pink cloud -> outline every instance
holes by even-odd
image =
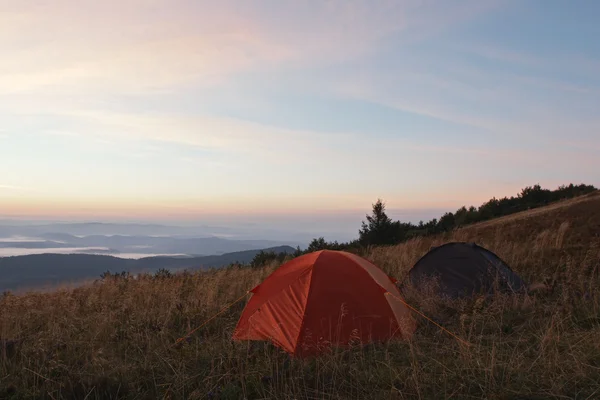
[[[155,90],[188,82],[214,84],[237,72],[258,68],[265,70],[286,66],[298,67],[354,57],[372,50],[378,40],[392,33],[403,31],[404,36],[418,37],[423,33],[442,27],[480,9],[486,2],[467,0],[452,5],[423,3],[407,0],[379,2],[376,8],[367,0],[262,3],[198,1],[137,0],[125,2],[112,0],[101,2],[60,0],[50,3],[20,0],[0,14],[0,40],[9,56],[0,60],[0,85],[10,92],[40,89],[52,85],[75,90],[126,91]]]

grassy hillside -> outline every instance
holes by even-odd
[[[528,282],[546,281],[552,289],[527,296],[501,296],[442,304],[412,292],[406,298],[419,309],[446,322],[448,328],[472,344],[467,347],[422,319],[413,341],[350,349],[305,362],[290,359],[270,344],[233,343],[229,338],[245,303],[240,303],[207,324],[181,346],[174,346],[176,340],[263,280],[276,266],[272,265],[259,269],[230,269],[177,276],[173,278],[107,281],[96,285],[51,293],[3,296],[0,300],[0,338],[23,340],[6,343],[0,357],[0,398],[82,398],[297,399],[548,399],[600,399],[600,197],[595,194],[472,226],[442,236],[417,239],[397,246],[372,249],[363,255],[400,280],[408,270],[430,247],[451,240],[474,241],[495,252]]]
[[[233,263],[250,263],[256,255],[264,251],[291,254],[296,250],[288,245],[271,248],[256,250],[249,250],[219,255],[195,257],[183,257],[161,256],[149,257],[138,259],[127,259],[104,255],[80,254],[44,254],[8,257],[0,257],[0,292],[7,290],[22,292],[33,290],[48,290],[67,283],[77,286],[94,280],[107,271],[114,273],[128,272],[132,274],[147,273],[154,273],[161,269],[167,269],[175,271],[188,269],[193,270],[223,267]]]

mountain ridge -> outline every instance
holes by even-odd
[[[289,245],[293,247],[305,245],[298,242],[290,241],[259,239],[235,239],[225,238],[214,235],[138,235],[116,234],[108,235],[98,234],[79,236],[71,233],[55,232],[48,232],[26,237],[18,236],[6,237],[0,240],[0,248],[38,249],[65,248],[98,248],[109,249],[114,253],[165,254],[186,254],[198,256],[213,255],[219,255],[234,252]]]
[[[153,272],[160,269],[168,269],[174,271],[186,269],[192,270],[218,268],[234,263],[249,263],[260,251],[291,254],[296,250],[292,247],[286,245],[261,249],[241,251],[222,254],[196,257],[158,256],[135,259],[120,258],[110,255],[84,254],[55,254],[51,253],[6,257],[0,258],[0,291],[16,291],[31,290],[48,285],[52,286],[74,282],[79,282],[99,277],[103,273],[107,271],[120,273],[124,271],[134,274],[148,272]]]

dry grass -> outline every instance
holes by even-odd
[[[66,398],[99,399],[121,398],[224,399],[448,399],[589,399],[600,398],[600,206],[600,196],[592,196],[541,211],[474,226],[440,237],[417,240],[389,248],[376,248],[364,255],[401,280],[409,269],[430,247],[451,240],[475,241],[494,251],[529,282],[546,281],[552,290],[528,296],[501,296],[442,304],[421,294],[410,293],[407,297],[412,304],[445,322],[448,328],[473,344],[467,348],[422,319],[414,340],[338,351],[331,355],[307,361],[294,360],[267,343],[232,343],[230,337],[244,304],[238,304],[207,325],[180,346],[173,346],[176,340],[264,279],[276,266],[269,266],[259,270],[231,269],[159,279],[119,280],[53,292],[3,296],[0,300],[0,339],[21,339],[19,343],[6,343],[0,353],[0,398]]]

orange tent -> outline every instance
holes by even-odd
[[[410,338],[415,330],[416,324],[403,302],[394,280],[369,261],[348,252],[324,250],[307,254],[292,260],[276,270],[259,285],[251,290],[252,296],[241,316],[233,336],[233,340],[270,340],[276,345],[296,356],[318,355],[332,344],[345,346],[353,342],[367,342],[382,341],[395,337]]]

